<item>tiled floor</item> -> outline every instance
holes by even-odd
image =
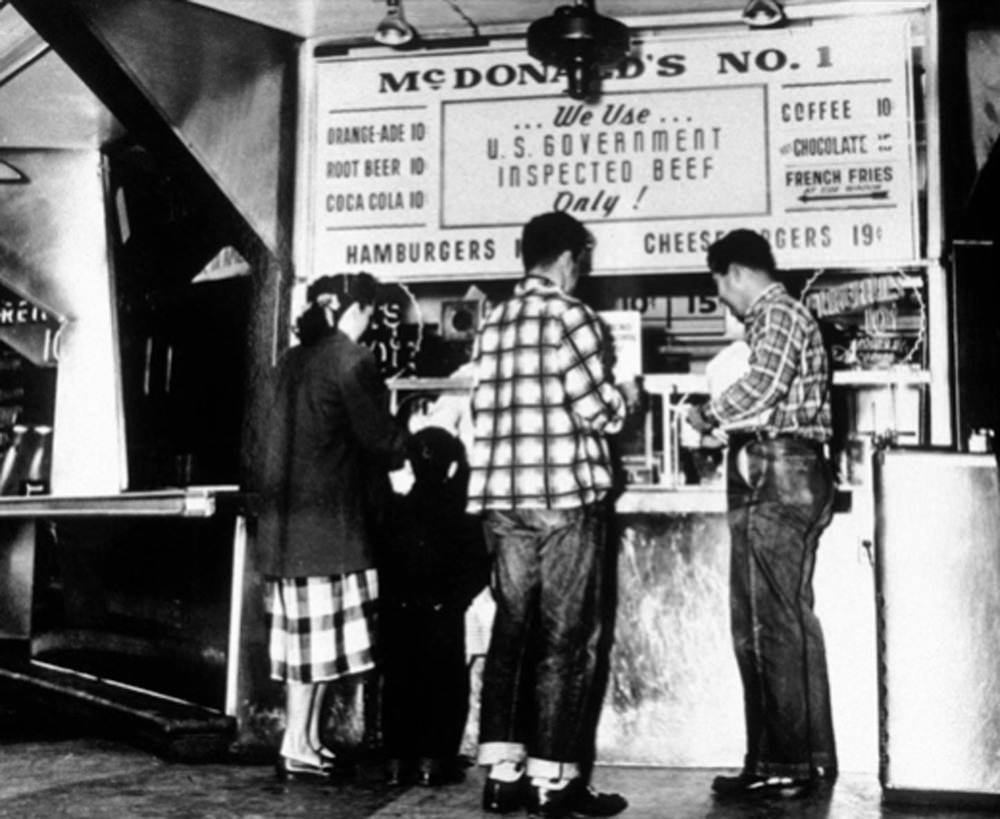
[[[190,765],[170,763],[124,743],[84,736],[62,736],[0,723],[0,817],[55,819],[59,817],[151,817],[203,819],[306,817],[341,819],[416,817],[420,819],[483,819],[479,806],[482,772],[471,768],[466,783],[439,789],[389,789],[382,784],[378,767],[364,768],[356,780],[337,786],[277,783],[270,767],[226,764]],[[845,774],[829,796],[755,803],[716,803],[707,787],[717,770],[601,767],[594,778],[602,789],[619,791],[628,797],[631,807],[621,816],[631,819],[736,819],[740,817],[778,817],[782,819],[844,819],[982,816],[991,814],[882,806],[881,793],[874,776]]]

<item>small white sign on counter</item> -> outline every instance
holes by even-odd
[[[614,355],[613,373],[616,383],[621,384],[633,380],[642,374],[642,355],[641,312],[632,310],[616,310],[612,311],[600,311],[599,315],[608,328],[613,343]]]

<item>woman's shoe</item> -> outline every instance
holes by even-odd
[[[282,756],[279,756],[275,766],[277,778],[282,781],[297,781],[326,782],[332,779],[334,768],[332,764],[313,764]]]

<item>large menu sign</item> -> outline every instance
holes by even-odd
[[[597,237],[594,270],[605,275],[703,270],[706,246],[729,229],[748,226],[769,236],[781,267],[868,267],[917,261],[919,249],[908,31],[904,19],[889,16],[819,23],[809,27],[678,37],[659,31],[635,32],[633,52],[604,80],[600,100],[589,105],[568,98],[562,73],[530,59],[519,42],[472,51],[380,52],[318,60],[315,69],[304,202],[307,209],[305,251],[310,274],[364,268],[385,279],[519,275],[518,240],[522,224],[532,215],[549,210],[565,210],[583,220]]]

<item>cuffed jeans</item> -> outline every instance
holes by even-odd
[[[483,678],[479,762],[492,765],[505,759],[517,762],[527,760],[528,775],[549,778],[578,776],[580,764],[592,755],[593,732],[589,730],[601,647],[607,516],[607,506],[601,503],[575,509],[553,510],[487,511],[483,524],[487,543],[494,557],[491,587],[497,606]]]
[[[753,440],[745,446],[744,470],[739,468],[739,447],[731,445],[727,472],[731,550],[730,586],[732,639],[744,689],[747,748],[744,770],[755,775],[806,778],[815,767],[833,768],[837,765],[823,633],[814,609],[812,582],[819,535],[831,519],[833,495],[832,475],[821,446],[798,438],[782,437],[771,440]]]

